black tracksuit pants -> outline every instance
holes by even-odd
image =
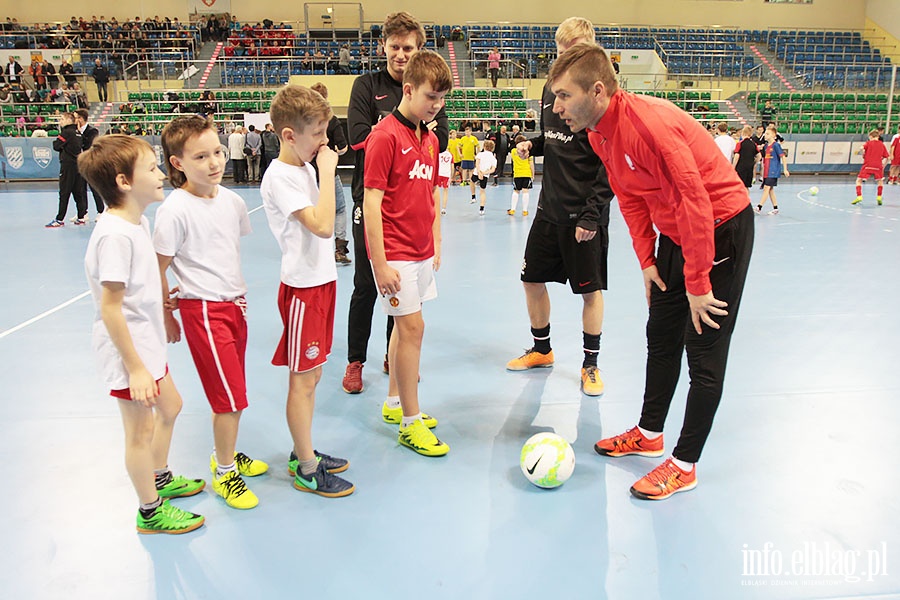
[[[366,363],[368,342],[370,337],[374,308],[378,296],[373,271],[367,254],[365,236],[362,202],[353,202],[352,233],[354,244],[354,287],[350,302],[348,321],[348,363],[357,361]],[[388,345],[389,343],[394,323],[393,317],[387,317],[386,338]]]
[[[81,192],[85,182],[80,175],[75,164],[61,164],[59,180],[59,201],[58,212],[56,216],[56,220],[63,221],[66,215],[70,196],[74,196],[78,218],[83,218],[87,211],[87,197]]]
[[[722,394],[728,352],[751,256],[754,236],[754,214],[749,204],[746,209],[715,229],[715,262],[722,262],[712,267],[710,278],[715,298],[728,303],[726,317],[712,317],[721,327],[717,330],[702,324],[702,335],[697,335],[691,320],[689,302],[686,295],[683,272],[684,260],[681,249],[668,237],[660,235],[656,266],[667,287],[666,293],[652,285],[648,323],[646,327],[647,347],[646,382],[640,426],[646,430],[662,432],[680,374],[683,355],[686,349],[690,383],[683,426],[673,457],[692,463],[698,462],[711,428]]]

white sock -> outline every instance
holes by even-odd
[[[510,210],[515,211],[518,203],[519,197],[519,193],[515,191],[513,191],[511,195],[511,199]]]
[[[643,436],[649,440],[655,439],[659,437],[663,433],[659,432],[654,432],[638,427],[639,431],[641,432]]]
[[[236,466],[234,462],[229,465],[217,465],[216,470],[216,478],[219,479],[229,472],[236,471]]]
[[[399,396],[387,396],[386,401],[387,406],[392,409],[400,407],[401,405]]]
[[[407,427],[417,420],[421,418],[421,413],[417,413],[416,415],[410,416],[408,417],[404,415],[401,421],[401,427],[403,428]]]
[[[522,208],[523,212],[528,212],[529,198],[529,190],[526,189],[522,191],[522,196],[523,206]]]
[[[694,467],[694,463],[691,463],[680,460],[672,456],[672,462],[678,467],[682,470],[686,472],[690,472]]]

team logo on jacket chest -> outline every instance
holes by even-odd
[[[418,179],[433,180],[433,165],[422,163],[417,159],[413,167],[409,172],[409,179]]]

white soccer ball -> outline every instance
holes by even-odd
[[[818,194],[819,190],[818,187],[814,186],[809,189],[810,194],[814,196]]]
[[[553,433],[544,432],[536,434],[527,440],[522,449],[520,457],[520,467],[526,478],[533,484],[542,488],[555,488],[560,486],[570,478],[573,472],[575,464],[575,457],[573,449],[565,439]]]

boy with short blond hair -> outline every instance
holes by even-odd
[[[533,157],[522,158],[518,152],[512,152],[512,164],[514,188],[511,197],[510,209],[507,211],[509,216],[514,216],[517,208],[519,197],[521,194],[522,202],[522,215],[526,217],[529,215],[529,191],[532,187],[533,170]],[[515,145],[528,140],[522,135],[518,135],[514,140]]]
[[[332,348],[337,275],[332,246],[335,216],[335,173],[338,155],[327,146],[327,129],[332,113],[330,106],[320,94],[305,87],[290,85],[281,89],[272,102],[270,114],[274,128],[281,141],[280,156],[271,162],[263,179],[260,189],[269,226],[282,252],[280,289],[278,299],[284,330],[272,361],[275,366],[287,366],[290,371],[286,414],[294,446],[288,461],[288,470],[294,477],[293,486],[298,490],[326,497],[343,497],[356,490],[353,484],[335,475],[349,468],[349,461],[314,451],[311,432],[316,386],[322,376],[322,368]],[[311,164],[314,159],[318,167],[318,186],[315,171]]]
[[[195,495],[203,489],[205,482],[173,475],[166,464],[175,420],[182,407],[182,400],[168,373],[162,299],[159,294],[160,276],[147,219],[143,213],[149,205],[162,200],[164,175],[156,165],[156,155],[148,144],[138,138],[121,135],[109,135],[98,139],[91,149],[79,156],[78,170],[108,203],[107,216],[98,223],[91,236],[85,258],[85,270],[96,309],[93,330],[93,345],[111,396],[117,398],[125,431],[125,464],[141,504],[136,520],[138,532],[178,534],[194,530],[203,525],[204,518],[171,505],[167,499]]]
[[[876,180],[877,187],[876,200],[879,207],[883,202],[882,198],[884,178],[884,168],[890,158],[888,151],[883,142],[879,139],[880,135],[878,129],[872,129],[868,135],[868,140],[860,151],[864,158],[864,162],[861,168],[856,181],[856,198],[850,203],[854,205],[862,203],[862,183],[871,176]]]
[[[440,265],[440,228],[437,160],[439,152],[438,137],[421,123],[429,123],[444,106],[444,97],[452,86],[451,71],[439,54],[421,49],[409,61],[403,73],[403,95],[399,107],[374,127],[366,141],[364,215],[369,254],[377,287],[385,313],[394,317],[395,323],[389,346],[390,375],[388,397],[382,408],[382,417],[386,422],[399,425],[398,442],[424,456],[444,456],[450,447],[438,439],[429,429],[437,425],[436,419],[420,412],[418,397],[418,375],[423,332],[422,303],[438,296],[433,273]]]
[[[491,174],[496,170],[497,160],[493,152],[495,148],[495,143],[491,140],[485,140],[483,150],[476,155],[475,160],[475,170],[472,178],[472,182],[471,186],[473,197],[476,184],[480,187],[480,205],[479,216],[484,216],[484,212],[486,201],[486,186]]]
[[[240,238],[251,232],[247,208],[242,198],[221,185],[227,158],[213,121],[203,116],[184,116],[172,120],[162,131],[162,144],[171,182],[176,188],[157,211],[154,229],[154,242],[162,278],[162,297],[169,305],[165,315],[167,340],[172,343],[180,342],[182,330],[173,312],[177,307],[181,314],[184,334],[213,415],[214,448],[210,460],[214,491],[232,508],[249,509],[258,505],[258,498],[246,485],[241,476],[256,476],[268,471],[268,465],[235,449],[242,411],[248,406],[246,389],[245,356],[247,342],[246,297],[247,287],[241,272]],[[166,275],[171,266],[179,287],[170,291]]]

